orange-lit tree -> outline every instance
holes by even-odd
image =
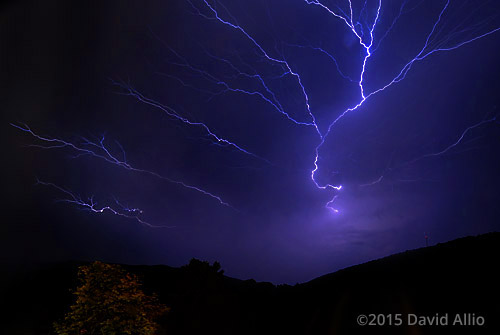
[[[168,311],[167,307],[159,303],[157,296],[148,296],[142,291],[140,282],[136,276],[126,272],[121,266],[97,262],[79,267],[78,275],[81,285],[75,290],[76,301],[70,308],[63,321],[54,323],[56,333],[61,335],[102,334],[120,334],[149,335],[156,334],[158,327],[156,320]]]

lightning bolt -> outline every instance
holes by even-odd
[[[206,14],[190,0],[186,0],[197,14],[209,20],[215,20],[229,27],[238,31],[246,37],[268,61],[281,65],[286,69],[286,73],[294,76],[301,89],[305,99],[307,111],[320,138],[320,142],[315,148],[315,154],[313,162],[313,168],[310,175],[312,181],[317,188],[323,190],[331,190],[335,192],[334,197],[324,206],[335,213],[340,211],[331,207],[343,185],[321,184],[316,180],[316,174],[319,170],[320,150],[334,127],[343,117],[359,108],[371,97],[385,90],[394,84],[403,80],[414,64],[427,58],[435,53],[454,50],[499,31],[499,27],[450,46],[443,46],[450,38],[440,43],[435,42],[437,28],[450,4],[450,0],[446,1],[439,13],[419,52],[403,66],[399,73],[386,84],[368,93],[364,85],[366,68],[370,58],[379,47],[381,43],[392,30],[402,15],[411,11],[418,7],[422,2],[405,11],[408,1],[403,1],[398,13],[388,28],[376,44],[374,42],[374,32],[379,21],[382,5],[382,0],[378,0],[375,14],[370,23],[366,24],[367,34],[363,33],[363,24],[354,18],[352,1],[348,0],[349,10],[347,14],[338,7],[334,10],[319,0],[304,0],[307,5],[315,6],[325,11],[336,19],[341,20],[358,41],[364,52],[358,83],[360,94],[359,101],[339,114],[328,126],[326,133],[322,134],[311,111],[307,94],[299,74],[292,71],[291,67],[285,60],[272,57],[243,27],[239,25],[232,15],[224,8],[226,13],[232,18],[235,23],[223,19],[215,7],[205,0],[201,1],[210,14]],[[307,47],[325,54],[334,62],[340,75],[344,78],[350,80],[350,78],[341,71],[335,58],[320,47],[297,45],[290,45],[297,47]],[[474,129],[485,122],[481,122],[466,129],[458,141],[441,152],[429,155],[440,155],[457,145],[469,130]],[[378,183],[383,179],[382,175],[377,181],[366,185]],[[360,14],[366,10],[366,0]],[[437,47],[430,48],[431,42],[436,43]],[[466,28],[458,32],[468,31]],[[418,158],[419,160],[427,156]]]
[[[299,74],[293,71],[291,67],[286,60],[272,57],[265,50],[244,28],[237,24],[234,24],[221,18],[217,10],[205,0],[203,2],[209,10],[212,16],[204,15],[190,0],[186,0],[200,16],[210,20],[216,20],[225,25],[240,32],[255,46],[264,58],[283,67],[284,70],[281,76],[290,75],[295,77],[304,97],[306,109],[312,122],[308,123],[297,123],[304,125],[313,126],[320,137],[323,137],[316,122],[316,119],[311,110],[307,93]]]
[[[110,205],[102,206],[98,206],[98,203],[94,199],[94,195],[85,200],[77,194],[69,190],[52,183],[42,181],[37,179],[36,184],[51,187],[57,190],[67,197],[56,201],[72,204],[83,210],[98,214],[109,213],[128,219],[134,220],[150,228],[173,228],[176,226],[154,225],[149,223],[140,217],[144,212],[138,208],[129,208],[123,205],[116,199],[114,200],[117,207],[113,207]]]
[[[118,146],[122,151],[123,158],[119,158],[114,154],[110,150],[105,144],[105,138],[103,135],[98,142],[83,138],[80,144],[76,144],[62,139],[43,136],[36,133],[26,124],[20,125],[10,124],[14,127],[33,136],[40,141],[48,143],[50,145],[30,145],[31,147],[35,147],[43,149],[53,149],[70,148],[78,154],[74,157],[91,156],[105,161],[109,163],[128,170],[131,171],[147,174],[166,181],[203,194],[217,200],[220,204],[235,209],[219,196],[214,194],[199,187],[188,184],[182,181],[175,180],[151,171],[134,167],[126,161],[125,153],[121,145]]]
[[[457,140],[445,148],[437,152],[434,152],[423,155],[414,159],[407,163],[407,165],[412,164],[418,161],[428,157],[433,157],[440,156],[448,152],[452,149],[454,148],[462,142],[464,138],[467,134],[468,133],[474,129],[488,123],[492,123],[496,121],[496,116],[490,119],[484,120],[483,120],[473,125],[466,128],[458,138]]]
[[[496,116],[491,118],[483,120],[464,129],[458,137],[456,141],[450,144],[446,147],[440,150],[435,152],[431,152],[417,157],[398,166],[391,168],[387,166],[386,171],[375,180],[371,182],[359,185],[361,187],[371,186],[379,183],[385,178],[388,173],[393,172],[400,169],[415,163],[426,158],[442,156],[462,143],[467,134],[473,130],[482,126],[486,124],[495,123],[497,118]],[[402,182],[412,182],[417,180],[404,180],[403,178]]]
[[[145,96],[136,90],[131,86],[123,83],[119,83],[115,82],[115,84],[126,90],[125,94],[133,97],[144,104],[149,105],[160,110],[169,116],[185,124],[192,126],[196,126],[201,128],[205,130],[207,135],[212,138],[215,144],[220,145],[231,146],[239,151],[264,161],[269,164],[273,164],[270,161],[255,154],[243,148],[237,144],[221,137],[214,133],[205,123],[192,121],[178,113],[172,108],[168,106],[162,104],[156,101]]]
[[[192,64],[178,52],[167,46],[174,59],[170,64],[190,71],[209,84],[210,88],[203,88],[170,74],[161,74],[185,87],[212,98],[228,94],[239,94],[258,99],[287,120],[298,126],[303,126],[313,130],[319,137],[318,144],[314,146],[314,156],[310,177],[316,188],[334,193],[332,197],[324,206],[333,213],[339,213],[339,209],[334,207],[334,203],[345,186],[338,184],[325,183],[318,180],[321,158],[321,151],[333,129],[346,115],[357,110],[371,98],[405,79],[408,73],[414,65],[436,53],[454,50],[497,32],[500,27],[488,31],[484,33],[479,33],[486,20],[464,28],[462,22],[452,29],[446,37],[440,37],[443,29],[443,18],[449,9],[451,0],[446,0],[426,35],[422,46],[413,58],[409,59],[391,79],[369,92],[366,86],[366,70],[374,54],[393,30],[401,18],[421,5],[423,0],[409,9],[408,0],[403,0],[389,26],[384,32],[379,32],[383,5],[382,0],[375,0],[376,6],[374,13],[369,14],[368,0],[365,0],[358,16],[351,0],[347,0],[344,10],[338,5],[327,5],[325,1],[317,0],[303,0],[306,7],[313,7],[340,22],[354,38],[363,52],[359,69],[355,76],[347,75],[341,68],[335,57],[323,47],[309,44],[282,43],[292,48],[307,48],[325,55],[333,62],[340,76],[356,86],[360,96],[351,106],[341,111],[334,111],[336,116],[329,124],[322,126],[322,132],[310,104],[310,99],[300,74],[287,60],[285,56],[276,46],[274,51],[270,51],[247,31],[230,12],[226,7],[217,1],[197,0],[185,0],[194,14],[233,30],[251,44],[261,59],[273,65],[273,69],[279,69],[279,73],[273,73],[273,77],[265,77],[250,65],[243,62],[245,69],[228,58],[217,56],[204,49],[206,56],[230,69],[233,79],[243,78],[257,82],[258,89],[250,90],[237,85],[224,76],[220,76]],[[124,148],[116,141],[116,145],[120,152],[120,157],[106,144],[104,136],[98,142],[83,137],[79,142],[72,142],[57,138],[38,135],[26,125],[11,125],[32,136],[46,145],[32,145],[44,149],[68,148],[77,153],[75,157],[91,156],[131,171],[148,174],[166,181],[203,194],[216,200],[224,206],[232,207],[220,197],[201,188],[163,176],[155,172],[134,167],[127,160]],[[141,93],[131,85],[123,82],[113,82],[127,95],[162,112],[172,119],[186,126],[200,128],[213,143],[221,146],[230,147],[242,153],[271,164],[269,160],[258,155],[241,145],[220,135],[206,123],[185,116],[171,107]],[[269,79],[293,79],[300,92],[306,121],[287,112],[269,83]],[[138,216],[143,213],[138,209],[130,209],[115,201],[116,207],[97,207],[93,200],[85,201],[73,193],[54,184],[40,182],[40,184],[56,188],[68,197],[66,201],[97,213],[109,212],[144,223]],[[487,123],[496,122],[496,118],[484,120],[465,129],[456,141],[439,151],[420,156],[405,164],[412,164],[425,158],[443,155],[459,145],[469,132]],[[385,179],[385,173],[374,181],[360,186],[375,185]],[[469,34],[467,39],[455,43],[456,38],[465,33]],[[470,12],[469,17],[473,16],[474,12]]]

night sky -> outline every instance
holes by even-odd
[[[383,1],[380,11],[376,0],[352,1],[354,32],[350,26],[350,2],[289,0],[159,1],[49,1],[12,1],[0,6],[0,105],[1,109],[3,217],[0,225],[2,261],[17,264],[78,259],[140,264],[184,265],[192,258],[221,262],[226,274],[238,278],[290,283],[302,282],[341,268],[425,245],[424,234],[428,232],[432,244],[500,229],[500,117],[500,31],[500,4],[496,1],[429,0]],[[88,203],[91,196],[96,203],[94,210],[108,206],[121,215],[105,210],[98,214],[66,200],[73,199],[64,189]],[[365,97],[396,79],[391,86],[363,100],[359,84],[366,52],[360,41],[371,50],[364,69],[362,86]],[[63,140],[76,147],[41,140],[13,124],[45,138]],[[318,146],[317,170],[311,178]],[[369,32],[379,12],[372,39]],[[359,108],[338,116],[363,101]]]

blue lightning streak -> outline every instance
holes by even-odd
[[[282,114],[288,119],[297,124],[302,125],[306,125],[311,126],[311,123],[300,122],[291,117],[288,113],[286,113],[283,107],[274,93],[265,82],[264,78],[253,69],[254,73],[252,74],[246,72],[241,70],[237,67],[230,61],[224,58],[215,56],[203,48],[205,52],[209,57],[218,61],[224,63],[230,67],[236,74],[236,76],[245,77],[251,79],[256,79],[261,85],[264,89],[274,100],[270,101],[261,95],[260,95],[265,101],[269,103]],[[230,89],[228,84],[219,82],[216,83],[223,85],[226,89],[223,91],[236,91]],[[288,74],[288,72],[285,72],[279,76],[281,77]],[[253,92],[244,92],[250,95],[253,95]],[[251,68],[248,64],[246,65]]]
[[[187,59],[174,50],[169,46],[165,42],[155,35],[155,36],[173,55],[181,61],[179,62],[169,62],[173,65],[186,68],[200,75],[213,84],[224,88],[216,93],[201,89],[185,83],[180,79],[174,76],[166,75],[178,81],[184,86],[192,88],[200,92],[209,94],[213,97],[229,92],[244,94],[252,96],[257,96],[270,105],[279,113],[283,115],[289,120],[298,125],[307,126],[314,126],[319,131],[315,123],[315,119],[310,110],[308,97],[298,75],[292,72],[287,63],[283,61],[276,60],[283,69],[283,64],[286,64],[288,70],[282,72],[277,78],[281,78],[289,74],[297,77],[306,101],[306,105],[313,122],[306,122],[298,121],[285,111],[275,94],[269,87],[262,76],[256,73],[250,74],[240,70],[227,59],[213,55],[202,47],[205,53],[211,58],[224,63],[228,65],[232,70],[236,71],[237,75],[253,79],[257,79],[266,92],[273,98],[271,99],[267,98],[265,95],[258,91],[250,91],[238,88],[231,87],[228,83],[204,70],[196,67],[189,63]],[[197,14],[207,19],[214,19],[203,14],[188,0],[186,1],[195,9]],[[237,21],[224,6],[222,6],[234,21]],[[259,50],[263,51],[268,61],[270,59],[259,45]],[[250,35],[245,33],[246,37]],[[252,39],[255,45],[255,40]]]
[[[363,61],[360,77],[359,83],[358,84],[360,88],[362,100],[366,100],[363,85],[364,74],[367,60],[372,56],[371,50],[374,40],[373,33],[379,18],[381,6],[382,4],[381,0],[378,1],[378,5],[376,15],[371,26],[369,29],[369,44],[364,40],[363,35],[358,33],[356,29],[356,26],[353,22],[353,12],[351,0],[349,0],[350,14],[350,20],[334,12],[329,8],[323,4],[319,0],[313,1],[305,0],[306,3],[310,5],[316,5],[328,11],[332,15],[344,21],[359,41],[360,45],[365,49],[365,55]]]
[[[120,207],[120,209],[114,208],[109,205],[105,206],[99,207],[93,196],[89,197],[86,201],[78,195],[53,183],[41,181],[37,179],[36,185],[42,185],[51,187],[56,189],[68,197],[65,199],[59,199],[58,201],[72,204],[77,206],[81,209],[95,213],[102,214],[107,212],[124,218],[136,220],[137,222],[150,228],[173,228],[176,226],[153,225],[144,220],[139,216],[143,214],[143,212],[140,208],[128,208],[115,199],[116,204]]]
[[[127,91],[125,94],[133,97],[139,101],[143,103],[151,106],[156,108],[160,110],[169,116],[177,120],[182,122],[182,123],[203,128],[207,134],[209,136],[215,140],[217,144],[222,144],[233,147],[239,151],[264,161],[269,164],[273,164],[270,161],[255,154],[243,148],[235,143],[225,139],[219,136],[212,131],[206,124],[202,122],[192,121],[187,118],[182,116],[172,108],[149,98],[140,93],[132,87],[123,83],[114,83]]]
[[[399,20],[402,15],[405,14],[409,13],[415,9],[419,6],[425,1],[423,0],[419,1],[416,5],[409,9],[405,11],[405,8],[408,2],[408,0],[404,0],[401,5],[398,13],[394,19],[392,21],[390,26],[389,27],[381,37],[378,41],[376,46],[375,47],[372,51],[372,53],[376,51],[380,46],[383,41],[389,34],[393,29],[396,24]]]
[[[412,164],[420,160],[425,158],[432,157],[440,156],[448,152],[455,147],[460,144],[468,132],[483,125],[487,123],[495,122],[496,120],[496,116],[492,118],[487,120],[484,120],[478,123],[468,127],[465,129],[457,140],[442,150],[437,152],[429,153],[416,158],[408,162],[407,164]]]
[[[251,74],[241,71],[228,60],[220,57],[217,57],[204,50],[209,57],[217,60],[223,62],[228,65],[240,75],[248,78],[257,79],[264,89],[272,98],[271,100],[259,91],[250,91],[239,88],[231,87],[228,83],[204,70],[198,68],[192,65],[182,56],[170,47],[166,46],[181,62],[171,62],[172,65],[187,68],[193,72],[198,74],[213,84],[222,87],[218,92],[213,92],[201,89],[185,83],[180,79],[174,76],[166,75],[178,81],[184,86],[192,88],[203,93],[209,94],[213,97],[230,92],[244,94],[251,96],[257,96],[279,113],[285,116],[289,120],[298,125],[313,126],[315,125],[311,123],[298,121],[286,112],[277,98],[275,94],[269,87],[264,80],[259,74]],[[288,72],[284,72],[279,76],[284,76],[290,73]]]
[[[354,80],[349,76],[344,73],[341,69],[336,58],[324,49],[321,47],[317,47],[309,45],[287,44],[289,43],[285,44],[291,47],[302,48],[308,48],[319,52],[325,55],[331,60],[332,60],[336,67],[337,71],[340,75],[343,78],[351,82],[357,82]]]
[[[383,173],[380,177],[375,180],[371,182],[359,185],[361,187],[371,186],[379,183],[384,179],[385,175]]]
[[[338,196],[338,194],[336,194],[332,199],[325,204],[325,208],[326,208],[330,210],[334,213],[336,214],[339,213],[339,210],[331,206],[337,198]],[[339,189],[340,191],[341,187],[337,189],[338,191]]]
[[[316,122],[316,119],[311,110],[309,102],[309,98],[306,92],[306,90],[298,73],[294,72],[291,67],[286,60],[278,59],[271,56],[265,50],[249,33],[238,24],[234,24],[221,18],[217,10],[205,0],[202,0],[210,11],[213,16],[208,16],[202,13],[190,0],[185,0],[196,10],[197,14],[209,20],[217,20],[223,24],[241,32],[246,38],[250,40],[255,47],[259,50],[263,57],[272,62],[283,66],[286,71],[284,71],[283,76],[289,74],[295,77],[300,87],[304,97],[307,111],[311,119],[311,123],[301,123],[304,125],[313,126],[320,137],[323,138],[323,137]]]
[[[82,138],[82,144],[78,145],[58,138],[50,138],[36,134],[27,124],[20,125],[10,124],[14,127],[24,132],[28,133],[37,139],[43,142],[51,143],[52,144],[47,146],[39,145],[31,145],[29,146],[45,149],[71,148],[78,153],[77,157],[84,155],[89,155],[103,160],[107,162],[128,170],[136,172],[148,174],[174,184],[179,185],[185,188],[199,192],[216,200],[222,205],[235,209],[226,202],[219,196],[209,192],[201,188],[176,180],[166,177],[155,172],[134,167],[125,160],[120,159],[111,153],[108,147],[106,147],[104,143],[105,139],[104,135],[98,142],[91,141],[85,138]],[[123,149],[120,144],[119,147]]]
[[[490,123],[495,123],[497,119],[496,115],[495,117],[488,119],[483,120],[466,128],[460,135],[457,140],[438,152],[433,152],[422,155],[393,168],[387,168],[385,173],[375,180],[371,182],[364,184],[358,185],[361,187],[372,186],[381,182],[386,176],[387,172],[394,171],[415,163],[421,160],[426,158],[442,156],[459,145],[464,139],[467,134],[471,131],[485,124]]]

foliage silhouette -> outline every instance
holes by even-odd
[[[159,328],[156,320],[168,311],[167,307],[159,303],[156,296],[148,296],[142,291],[140,283],[136,275],[128,273],[120,266],[97,262],[79,267],[78,276],[81,284],[74,293],[77,301],[70,308],[63,321],[54,323],[55,332],[60,335],[87,334],[118,334],[151,335],[156,334]]]

